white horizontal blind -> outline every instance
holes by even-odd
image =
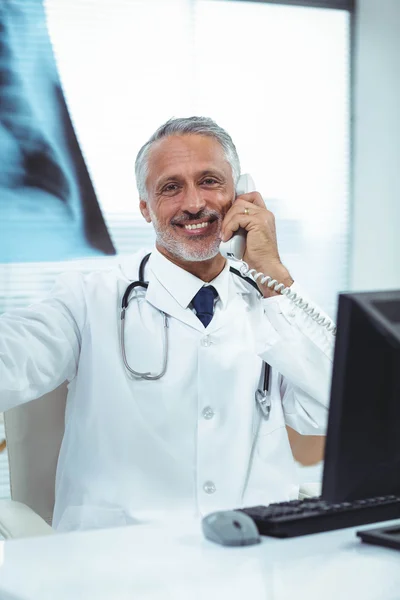
[[[279,246],[283,261],[312,298],[334,317],[337,292],[347,288],[349,141],[349,16],[345,11],[295,7],[257,2],[201,0],[47,0],[48,23],[66,99],[97,195],[117,250],[124,255],[152,245],[154,234],[139,213],[133,166],[138,149],[160,124],[172,116],[206,115],[212,117],[232,135],[242,161],[242,171],[251,173],[268,206],[276,215]],[[59,263],[0,265],[0,311],[27,304],[43,296],[51,286],[58,271],[73,268],[85,270],[109,266],[119,257]],[[0,456],[0,496],[9,494],[4,482],[5,457]]]

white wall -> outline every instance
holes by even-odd
[[[400,288],[400,0],[358,0],[356,23],[355,62],[354,149],[353,218],[350,264],[350,288],[356,290]]]

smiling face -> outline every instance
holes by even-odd
[[[140,200],[140,210],[148,222],[152,222],[156,232],[157,248],[167,257],[189,261],[207,261],[219,255],[220,233],[222,221],[234,198],[234,184],[231,167],[225,156],[222,146],[214,137],[200,135],[175,135],[158,140],[151,148],[148,161],[148,173],[146,184],[148,195],[148,201]]]

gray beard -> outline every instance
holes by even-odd
[[[197,249],[193,247],[189,248],[187,244],[180,242],[174,238],[167,232],[163,232],[155,228],[156,234],[156,239],[159,245],[166,249],[171,254],[186,261],[199,262],[214,258],[219,252],[220,239],[211,240],[207,247],[202,247]]]
[[[158,220],[149,206],[149,210],[156,236],[157,243],[165,249],[170,254],[185,261],[198,262],[209,260],[217,256],[219,252],[220,240],[218,236],[214,239],[211,238],[207,246],[196,248],[194,246],[188,247],[189,245],[176,239],[169,231],[163,231],[159,226]],[[219,222],[219,232],[221,228],[222,220],[220,217]]]

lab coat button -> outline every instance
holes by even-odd
[[[203,486],[205,493],[210,494],[214,493],[216,490],[215,484],[211,481],[206,481]]]
[[[208,406],[204,408],[202,412],[202,415],[204,419],[209,420],[213,418],[214,414],[215,414],[213,409],[209,406]]]
[[[289,313],[289,316],[292,318],[296,317],[295,316],[295,312],[293,311]]]
[[[211,343],[210,337],[208,334],[201,339],[201,345],[204,347],[208,347],[210,346],[212,342]]]

